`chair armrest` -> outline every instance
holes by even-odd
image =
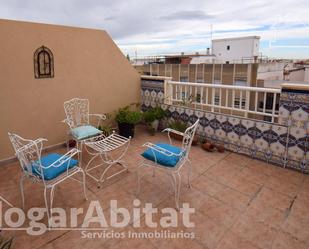
[[[91,117],[96,117],[98,121],[97,122],[97,127],[99,127],[99,126],[102,120],[103,121],[107,119],[107,118],[105,114],[89,114],[89,117],[93,116]]]
[[[62,165],[64,163],[72,159],[73,157],[74,156],[80,152],[81,151],[75,148],[73,148],[57,160],[51,164],[45,167],[41,165],[40,166],[45,169],[47,169],[51,167],[58,167]]]
[[[162,154],[166,156],[181,156],[183,155],[183,151],[181,151],[181,152],[177,154],[167,150],[157,145],[153,144],[149,142],[148,142],[144,144],[143,143],[143,147],[147,147],[158,152],[158,153]]]
[[[106,115],[104,114],[89,114],[89,116],[94,116],[102,120],[106,120]]]
[[[67,124],[70,129],[72,129],[72,128],[68,119],[65,119],[60,122]]]
[[[185,136],[185,133],[169,128],[164,129],[162,132],[165,132],[177,134],[183,136]]]
[[[165,129],[161,132],[168,132],[168,136],[170,144],[172,144],[172,140],[170,136],[170,133],[172,133],[185,137],[185,136],[188,137],[188,135],[184,133],[170,128],[167,128]]]
[[[43,143],[45,141],[49,141],[47,139],[43,138],[39,138],[33,141],[36,143]]]

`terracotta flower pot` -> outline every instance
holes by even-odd
[[[72,139],[68,141],[68,146],[71,148],[76,147],[76,141]]]
[[[208,142],[207,142],[203,144],[202,143],[202,148],[207,151],[209,152],[213,152],[214,150],[214,145]]]
[[[119,123],[118,121],[118,125],[119,133],[120,135],[125,137],[127,138],[131,137],[132,139],[134,136],[135,125],[134,124],[124,123]]]
[[[182,141],[183,140],[183,136],[182,136],[178,134],[172,133],[171,131],[170,135],[171,137],[179,141]]]
[[[217,151],[221,153],[225,152],[225,148],[224,145],[220,144],[218,145],[216,145],[216,147]]]
[[[192,141],[192,145],[195,146],[198,144],[198,137],[196,136],[195,135]]]
[[[151,127],[156,131],[158,131],[159,121],[160,120],[156,120],[151,123]]]

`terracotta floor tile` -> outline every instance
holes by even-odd
[[[250,167],[246,167],[239,172],[239,176],[243,177],[248,181],[258,184],[262,185],[266,182],[269,177],[269,176],[264,174],[260,172],[254,168]]]
[[[220,241],[228,230],[228,228],[222,224],[218,223],[216,220],[204,215],[197,212],[197,216],[194,216],[195,228],[191,230],[195,233],[196,239],[205,245],[210,249],[215,248],[216,248]]]
[[[225,227],[229,227],[240,217],[241,213],[240,211],[234,208],[227,204],[223,203],[223,202],[211,197],[210,197],[206,199],[206,200],[200,207],[198,210],[205,215],[212,218],[220,224],[227,226]]]
[[[308,243],[309,243],[309,221],[307,220],[300,219],[294,216],[289,216],[287,220],[283,226],[283,231],[284,231],[288,233],[292,236],[303,242]]]
[[[220,242],[217,248],[218,249],[259,249],[258,247],[254,245],[250,242],[244,239],[233,232],[231,231],[229,231]]]
[[[149,240],[145,239],[120,239],[117,243],[106,246],[105,244],[104,248],[109,249],[107,248],[116,249],[128,248],[141,249],[156,249],[150,242]]]
[[[192,184],[193,188],[195,188],[202,192],[203,193],[209,194],[210,196],[214,196],[218,194],[221,191],[227,188],[227,187],[219,183],[214,180],[203,175],[194,180]]]
[[[258,173],[264,174],[269,176],[273,174],[274,173],[274,169],[272,168],[276,167],[272,165],[262,161],[258,160],[256,160],[252,159],[252,160],[248,162],[247,167],[254,170],[260,172]]]
[[[290,212],[289,215],[289,217],[295,217],[299,219],[302,219],[306,221],[309,221],[309,214],[308,210],[309,204],[309,198],[300,194],[299,193],[295,199]]]
[[[251,158],[247,156],[234,153],[232,153],[226,157],[225,160],[226,160],[233,164],[243,167],[247,165],[248,165],[248,164],[251,160]]]
[[[272,227],[279,229],[282,227],[286,219],[286,212],[280,210],[272,207],[266,207],[262,209],[260,209],[250,205],[244,214],[251,217]]]
[[[156,248],[161,249],[167,249],[165,248],[174,249],[182,249],[186,248],[195,249],[207,249],[207,247],[200,242],[194,239],[169,239],[156,246]]]
[[[193,146],[190,155],[192,163],[192,189],[187,188],[187,166],[182,169],[182,181],[180,197],[180,207],[185,202],[195,209],[195,213],[190,216],[195,225],[192,229],[184,226],[180,212],[177,212],[177,227],[163,228],[159,226],[159,230],[174,232],[183,232],[196,235],[194,239],[126,239],[82,238],[80,231],[50,231],[40,236],[30,236],[22,231],[2,231],[2,234],[8,237],[15,235],[14,248],[34,248],[57,249],[69,247],[76,249],[111,248],[145,248],[162,249],[169,248],[244,249],[290,248],[295,249],[309,248],[309,176],[293,171],[274,166],[261,161],[227,151],[224,153],[204,151],[200,146]],[[169,175],[157,173],[153,178],[151,172],[141,180],[141,193],[137,195],[137,183],[136,170],[143,157],[139,155],[146,149],[142,146],[147,140],[154,143],[159,141],[168,142],[166,134],[157,133],[154,137],[138,127],[134,138],[124,159],[128,162],[129,173],[124,173],[103,183],[101,188],[97,188],[96,182],[87,177],[87,186],[88,202],[84,198],[81,185],[73,180],[65,181],[57,187],[55,194],[54,207],[62,207],[68,210],[73,207],[87,209],[91,200],[98,200],[104,209],[104,214],[109,222],[110,212],[116,212],[109,209],[110,200],[118,200],[118,207],[126,207],[132,217],[133,199],[140,199],[142,208],[147,203],[152,203],[160,212],[165,208],[175,208],[175,201]],[[19,163],[16,162],[2,166],[0,170],[0,194],[17,207],[21,207],[21,202],[18,184],[21,173]],[[44,207],[43,188],[25,181],[26,210],[32,207]],[[130,225],[122,229],[108,228],[107,231],[123,232],[127,233],[131,231],[147,233],[154,232],[157,228],[150,228],[143,224],[146,215],[142,214],[142,224],[140,228],[134,227],[134,219],[130,220]],[[154,215],[154,221],[159,222],[165,214]],[[54,151],[58,153],[64,153],[66,149],[60,148]],[[78,219],[79,226],[84,220],[81,215]],[[98,224],[91,224],[91,228],[99,229]],[[4,205],[2,210],[6,211],[9,207]],[[180,147],[180,141],[174,144]],[[88,159],[84,155],[85,163]],[[120,214],[116,217],[122,218]]]
[[[196,172],[197,174],[201,174],[205,173],[208,169],[215,165],[216,165],[217,162],[216,161],[208,160],[193,160],[193,157],[192,159],[192,170]]]
[[[280,210],[285,212],[289,209],[292,202],[293,198],[270,189],[266,188],[262,188],[262,189],[251,203],[250,205],[254,206],[255,208],[262,209],[269,207],[272,207]]]
[[[286,180],[288,179],[275,177],[271,177],[265,182],[264,186],[271,189],[276,191],[277,192],[282,193],[286,195],[288,195],[292,197],[296,196],[300,188],[300,185],[296,185]]]
[[[256,246],[260,248],[266,249],[271,248],[272,243],[276,235],[277,231],[276,229],[256,220],[256,219],[253,218],[249,216],[244,216],[232,227],[232,231],[236,233],[237,235],[250,242]]]
[[[251,197],[253,196],[260,190],[261,186],[262,185],[258,184],[249,181],[248,182],[246,178],[239,175],[239,174],[235,174],[227,177],[221,177],[217,178],[217,181],[235,190]]]
[[[215,195],[216,198],[241,211],[245,210],[249,204],[250,200],[250,197],[234,190],[230,188],[226,188],[221,190]]]
[[[273,249],[306,249],[308,248],[308,244],[305,243],[300,241],[296,238],[291,236],[290,234],[283,232],[278,232],[276,237],[273,243],[272,248]]]
[[[14,239],[13,240],[12,249],[19,248],[27,249],[40,248],[45,248],[44,245],[50,241],[54,241],[55,240],[65,233],[64,231],[49,231],[42,235],[36,236],[30,236],[24,231],[14,231],[16,232],[11,232],[6,236],[4,233],[3,236],[9,237],[13,237]],[[49,248],[54,248],[52,247],[46,247]]]
[[[199,209],[202,204],[206,201],[208,200],[209,196],[194,188],[183,188],[183,189],[180,194],[180,201],[189,203],[191,207],[194,207],[195,209]]]

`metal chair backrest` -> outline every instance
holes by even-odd
[[[38,175],[33,173],[33,165],[40,165],[41,159],[41,155],[43,144],[42,142],[46,139],[31,140],[25,139],[16,134],[10,133],[8,133],[11,142],[15,151],[15,155],[16,155],[20,163],[21,168],[25,175],[34,177],[39,179]]]
[[[199,118],[192,126],[188,127],[184,133],[185,134],[183,138],[182,145],[183,152],[184,150],[186,154],[184,155],[188,156],[189,154],[193,139],[197,128],[199,123]]]
[[[66,116],[67,122],[72,129],[76,127],[89,124],[89,99],[84,99],[74,98],[65,102],[64,103],[64,108]]]

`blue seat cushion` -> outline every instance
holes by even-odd
[[[154,162],[158,161],[156,162],[161,165],[169,167],[173,167],[177,164],[181,157],[181,155],[179,156],[171,155],[173,156],[167,156],[157,151],[153,150],[150,148],[146,150],[141,154],[141,155],[145,158]],[[180,154],[182,151],[182,149],[178,147],[169,144],[161,143],[156,143],[156,145],[168,151],[176,154]]]
[[[90,125],[86,125],[78,127],[72,129],[72,135],[79,140],[82,139],[96,135],[101,133],[102,132],[98,129]]]
[[[69,160],[61,164],[61,165],[57,167],[53,167],[53,166],[46,169],[42,168],[43,174],[45,180],[51,180],[55,178],[67,170],[68,167],[70,169],[78,165],[78,161],[72,158]],[[63,156],[63,155],[55,153],[52,153],[45,156],[41,157],[41,165],[45,167],[47,167]],[[35,174],[41,177],[39,162],[37,161],[36,160],[35,164],[32,164],[32,168],[33,174]]]

